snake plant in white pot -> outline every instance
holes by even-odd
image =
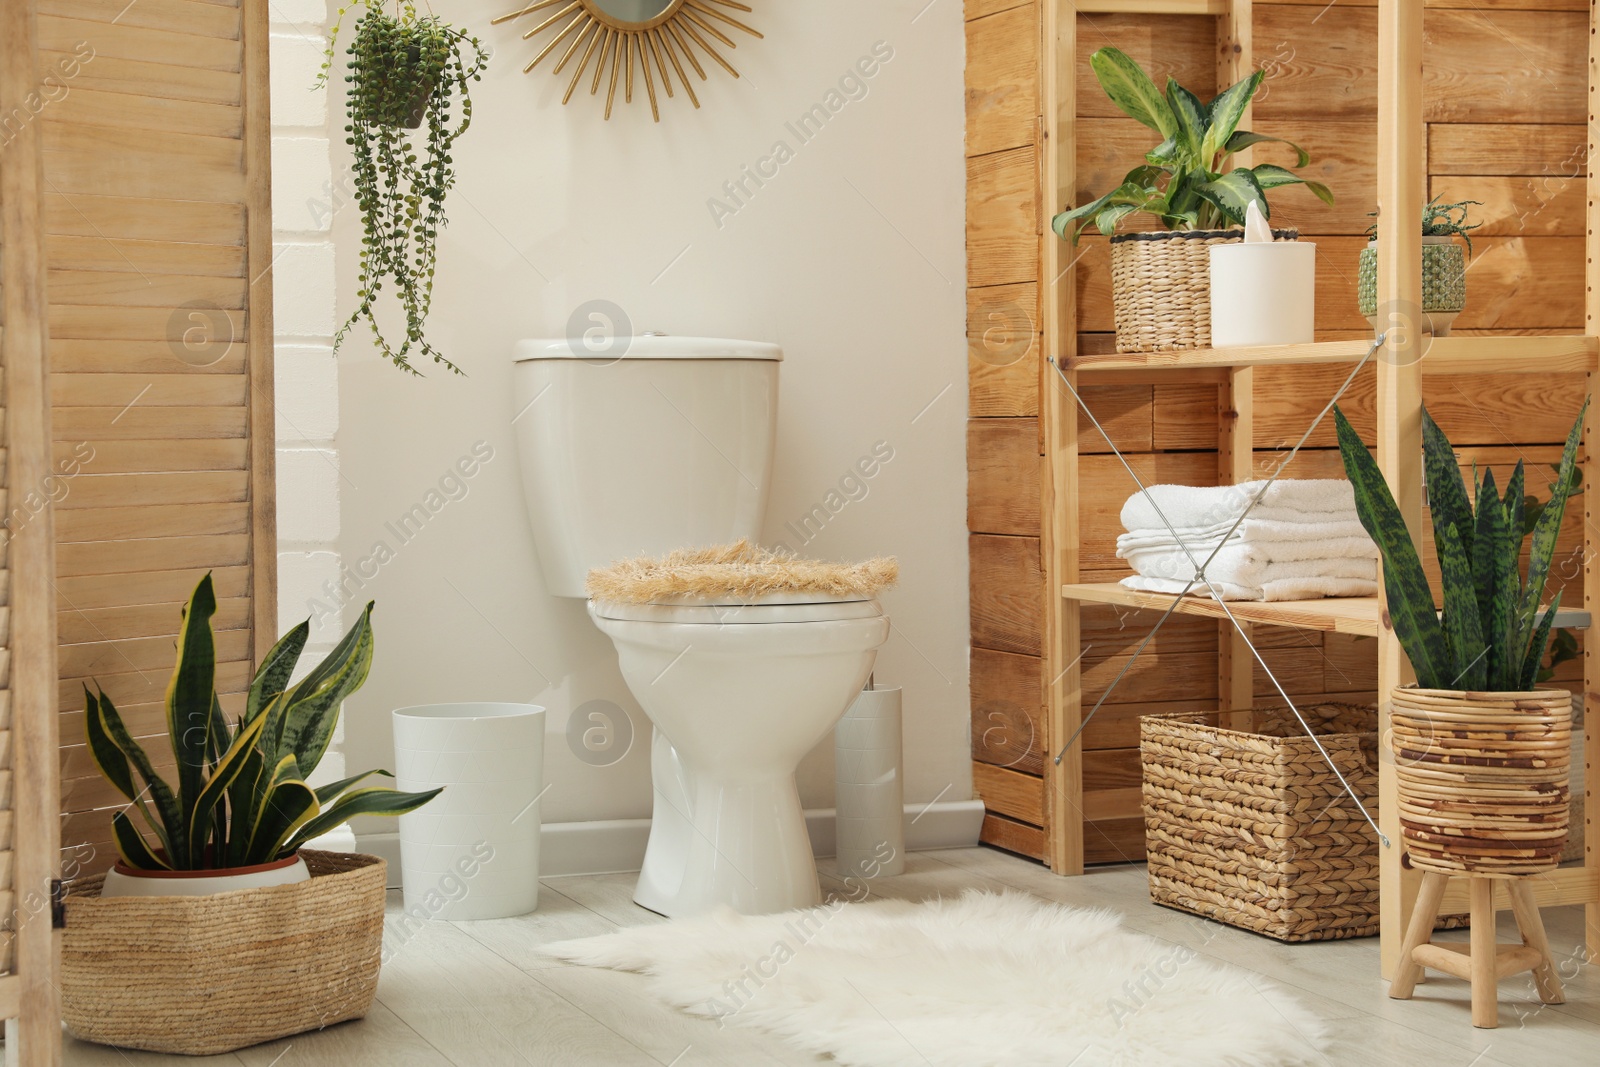
[[[379,857],[311,850],[304,844],[358,814],[398,814],[416,809],[440,791],[406,793],[365,783],[378,770],[315,787],[306,782],[330,745],[342,702],[366,680],[374,654],[370,603],[332,652],[296,683],[292,675],[309,636],[309,622],[291,629],[267,654],[244,697],[242,714],[230,721],[216,692],[216,648],[210,623],[218,603],[208,574],[191,595],[177,635],[177,660],[162,709],[174,770],[159,768],[104,691],[86,691],[86,744],[105,777],[129,802],[110,818],[120,861],[109,874],[74,880],[63,899],[60,983],[63,1019],[71,1033],[88,1041],[172,1053],[207,1056],[363,1016],[374,1001],[382,954],[386,869]]]
[[[1283,143],[1295,152],[1299,168],[1311,162],[1306,150],[1281,139],[1237,128],[1265,76],[1258,70],[1205,102],[1169,77],[1164,94],[1130,56],[1109,46],[1093,53],[1090,63],[1103,89],[1118,109],[1163,137],[1110,193],[1054,216],[1054,233],[1075,243],[1089,226],[1110,238],[1118,350],[1127,352],[1202,347],[1210,344],[1209,245],[1241,240],[1246,208],[1253,201],[1270,220],[1269,190],[1302,183],[1322,201],[1332,204],[1332,192],[1280,165],[1232,166],[1234,154],[1260,143]],[[1154,216],[1163,230],[1116,234],[1118,224],[1136,212]],[[1278,239],[1295,239],[1295,231],[1276,231]]]
[[[315,788],[306,783],[327,751],[343,701],[365,682],[373,658],[372,603],[329,655],[296,684],[289,683],[309,635],[309,621],[292,628],[270,651],[251,682],[241,717],[230,724],[215,691],[216,655],[210,620],[218,607],[209,573],[194,590],[184,614],[177,642],[178,659],[165,698],[165,724],[173,758],[175,782],[167,781],[104,692],[86,690],[86,743],[104,777],[128,800],[130,810],[111,815],[119,859],[101,895],[186,895],[304,880],[308,875],[298,847],[362,814],[398,815],[421,806],[439,792],[407,793],[362,783],[387,771],[371,771]]]

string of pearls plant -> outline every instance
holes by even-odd
[[[348,11],[361,10],[347,52],[349,57],[346,141],[352,148],[355,195],[363,225],[356,307],[333,338],[336,352],[357,324],[366,323],[380,352],[402,370],[420,375],[411,360],[420,354],[458,374],[463,372],[428,342],[424,332],[433,290],[439,229],[446,224],[445,200],[456,179],[450,150],[471,123],[470,83],[480,80],[489,58],[481,42],[432,14],[420,15],[410,0],[385,5],[379,0],[357,0],[339,10],[317,85],[325,84],[334,63],[339,30]],[[390,286],[405,319],[404,335],[392,341],[378,320],[379,299]]]

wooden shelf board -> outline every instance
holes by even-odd
[[[1230,9],[1232,0],[1076,0],[1073,6],[1076,12],[1082,14],[1113,13],[1191,15],[1226,15]]]
[[[1425,375],[1512,373],[1580,373],[1595,369],[1600,339],[1581,335],[1562,336],[1444,337],[1431,341],[1421,363]],[[1296,345],[1244,348],[1198,349],[1149,353],[1124,353],[1081,355],[1068,361],[1066,369],[1086,372],[1114,372],[1341,363],[1357,362],[1365,355],[1371,343],[1364,340],[1345,340]]]
[[[1236,367],[1354,362],[1364,356],[1372,343],[1365,340],[1343,340],[1294,345],[1247,348],[1195,349],[1145,353],[1119,353],[1080,355],[1067,362],[1067,369],[1083,371],[1110,370],[1155,370],[1204,367]]]
[[[1428,347],[1423,357],[1422,368],[1425,375],[1516,373],[1583,373],[1595,369],[1596,355],[1600,348],[1600,338],[1581,335],[1560,336],[1452,337],[1437,338]]]
[[[1239,621],[1297,628],[1374,636],[1378,634],[1380,613],[1377,597],[1358,598],[1327,598],[1304,601],[1278,602],[1228,601],[1228,608]],[[1173,601],[1173,595],[1129,590],[1116,583],[1063,585],[1062,596],[1075,600],[1165,611]],[[1208,597],[1184,596],[1177,613],[1220,619],[1227,617],[1218,602]]]
[[[1379,634],[1381,614],[1378,597],[1329,598],[1282,602],[1228,601],[1228,608],[1240,622],[1372,636]],[[1130,590],[1117,583],[1063,585],[1062,596],[1074,600],[1164,611],[1172,604],[1173,595]],[[1186,595],[1176,613],[1219,619],[1228,617],[1218,602],[1207,596]],[[1558,610],[1554,624],[1556,628],[1586,629],[1590,624],[1589,613],[1580,609]]]
[[[1537,905],[1542,908],[1578,904],[1592,904],[1600,902],[1600,868],[1594,869],[1578,866],[1566,866],[1543,875],[1531,876],[1527,880],[1533,889]],[[1461,913],[1469,910],[1467,879],[1452,877],[1440,907],[1441,914]],[[1503,880],[1496,880],[1495,903],[1497,910],[1510,910],[1510,900]]]

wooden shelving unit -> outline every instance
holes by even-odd
[[[1082,872],[1086,821],[1108,804],[1106,795],[1084,790],[1083,752],[1070,747],[1059,765],[1049,759],[1084,723],[1079,606],[1086,602],[1165,611],[1172,597],[1131,591],[1111,583],[1078,583],[1079,417],[1076,402],[1047,367],[1040,399],[1045,454],[1043,566],[1049,591],[1044,631],[1047,725],[1045,828],[1049,861],[1058,874]],[[1458,375],[1584,374],[1592,397],[1600,351],[1600,178],[1591,169],[1587,190],[1585,333],[1579,336],[1425,338],[1415,313],[1395,315],[1375,363],[1377,459],[1412,530],[1422,530],[1421,412],[1426,380]],[[1354,340],[1281,347],[1200,350],[1149,354],[1078,354],[1073,275],[1065,242],[1045,243],[1041,330],[1046,353],[1063,365],[1075,386],[1126,382],[1153,375],[1200,375],[1221,385],[1226,415],[1217,441],[1220,482],[1249,481],[1253,454],[1253,367],[1355,363],[1366,354],[1370,342]],[[1052,1],[1043,7],[1044,56],[1042,109],[1048,129],[1042,163],[1046,196],[1054,206],[1074,202],[1076,157],[1075,36],[1079,12],[1130,12],[1218,16],[1218,87],[1241,78],[1252,67],[1250,0],[1159,0],[1131,5],[1123,0]],[[1416,219],[1425,200],[1422,80],[1423,5],[1415,0],[1379,0],[1377,201],[1383,218]],[[1235,617],[1252,627],[1290,627],[1375,637],[1379,696],[1410,679],[1409,665],[1375,597],[1286,603],[1228,603]],[[1416,890],[1416,877],[1402,865],[1393,765],[1380,767],[1379,821],[1394,845],[1382,854],[1382,971],[1391,976]],[[1540,905],[1586,904],[1589,951],[1600,952],[1600,847],[1593,814],[1600,801],[1592,774],[1587,780],[1586,862],[1533,880]],[[1221,619],[1216,690],[1220,712],[1250,707],[1253,691],[1252,656],[1220,606],[1209,598],[1189,597],[1178,607],[1181,614]],[[1378,306],[1421,308],[1421,240],[1416,226],[1387,227],[1379,251]],[[1598,412],[1592,412],[1584,439],[1583,606],[1563,614],[1563,625],[1584,625],[1600,607],[1600,583],[1593,563],[1600,541],[1591,510],[1600,491],[1600,474],[1590,461]],[[1600,760],[1600,640],[1585,641],[1583,690],[1590,696],[1585,752],[1590,768]],[[1589,59],[1589,140],[1594,140],[1600,38],[1591,29]],[[1466,910],[1464,885],[1446,895],[1446,909]],[[1388,702],[1380,702],[1381,729],[1387,729]],[[1591,2],[1590,28],[1600,25]]]

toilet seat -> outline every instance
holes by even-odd
[[[640,604],[590,600],[590,609],[594,616],[611,620],[671,624],[723,626],[728,625],[831,622],[882,617],[882,606],[873,598],[828,597],[820,594],[774,593],[746,602],[721,603],[704,599],[687,599]]]

